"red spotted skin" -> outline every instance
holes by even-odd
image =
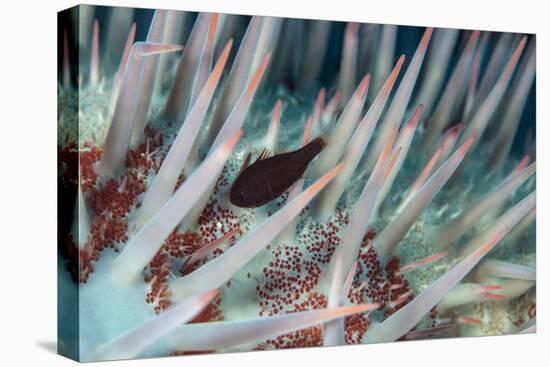
[[[234,182],[230,192],[230,199],[232,204],[239,207],[250,208],[259,207],[266,204],[280,196],[292,186],[297,180],[301,178],[308,165],[322,150],[325,145],[324,141],[320,136],[300,149],[295,151],[276,155],[268,158],[259,159],[242,171]]]

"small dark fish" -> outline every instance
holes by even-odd
[[[292,186],[297,180],[301,178],[308,165],[322,150],[326,144],[322,137],[318,137],[300,149],[292,152],[284,153],[269,157],[269,152],[263,151],[255,162],[247,166],[246,160],[240,173],[234,182],[230,192],[230,200],[233,205],[245,208],[252,208],[261,206],[275,199],[280,196]]]

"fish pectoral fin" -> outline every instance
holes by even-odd
[[[269,197],[273,198],[275,195],[275,193],[274,193],[270,183],[268,179],[266,178],[264,178],[264,179],[269,196]]]

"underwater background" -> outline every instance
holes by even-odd
[[[535,323],[535,36],[495,32],[208,14],[139,9],[81,6],[59,15],[59,48],[59,246],[60,352],[84,361],[210,352],[242,351],[461,336],[496,335],[533,331]],[[254,209],[235,206],[228,194],[250,152],[253,163],[265,148],[274,156],[301,148],[320,135],[327,145],[286,192],[266,205]]]

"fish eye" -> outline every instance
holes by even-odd
[[[238,194],[241,199],[245,199],[246,196],[244,192],[240,191],[242,192],[238,192],[240,193]]]

